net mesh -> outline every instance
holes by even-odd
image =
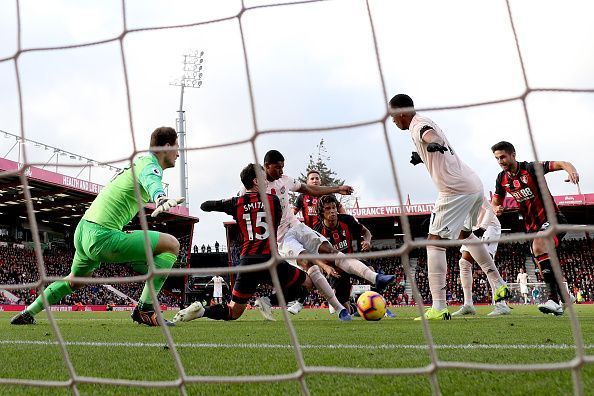
[[[570,304],[567,310],[575,343],[575,355],[570,361],[538,364],[492,364],[457,361],[443,361],[438,358],[430,329],[426,320],[422,320],[422,329],[430,359],[429,365],[413,368],[388,368],[384,369],[310,366],[305,363],[297,335],[286,310],[281,310],[298,366],[297,370],[288,374],[240,376],[193,376],[187,374],[169,329],[165,325],[161,328],[179,377],[171,381],[139,381],[114,378],[89,377],[78,374],[73,364],[58,324],[44,297],[44,303],[50,324],[69,374],[67,381],[48,381],[32,379],[0,378],[0,384],[23,385],[49,387],[68,387],[75,394],[79,394],[79,384],[98,384],[158,388],[177,388],[181,394],[187,394],[186,385],[196,383],[239,383],[297,381],[303,394],[310,393],[305,379],[307,375],[316,374],[381,375],[386,376],[424,375],[429,377],[433,395],[441,393],[437,374],[439,369],[461,369],[505,372],[571,370],[574,395],[583,395],[581,372],[584,363],[594,362],[594,356],[586,356],[581,329],[574,309]],[[398,200],[405,202],[389,140],[386,122],[390,116],[387,107],[383,116],[369,121],[321,127],[292,129],[259,129],[256,120],[256,96],[253,89],[250,58],[247,50],[244,29],[244,18],[247,13],[256,12],[260,9],[276,7],[288,7],[299,4],[327,2],[332,0],[308,0],[254,6],[248,7],[242,0],[241,9],[235,14],[211,20],[187,24],[133,29],[128,27],[125,1],[121,1],[122,31],[113,37],[75,45],[29,48],[22,48],[21,25],[21,3],[17,0],[17,49],[14,55],[0,59],[0,63],[11,63],[14,67],[18,93],[18,105],[21,139],[26,137],[21,79],[23,72],[18,62],[24,53],[70,49],[113,43],[119,44],[126,93],[129,128],[134,150],[126,160],[130,161],[141,152],[136,142],[132,117],[128,66],[123,41],[129,35],[151,31],[184,28],[233,20],[238,21],[253,124],[252,136],[244,141],[185,150],[199,150],[250,143],[255,162],[259,159],[255,143],[258,136],[288,132],[335,131],[370,125],[381,125],[389,156],[389,163]],[[282,260],[275,249],[273,257],[269,262],[248,267],[187,269],[176,268],[169,272],[156,269],[150,251],[146,213],[139,203],[139,215],[141,226],[145,233],[145,246],[150,270],[146,275],[122,278],[76,278],[77,282],[84,284],[107,283],[123,283],[145,281],[161,274],[179,275],[247,272],[267,269],[271,272],[274,288],[281,291],[276,265]],[[594,89],[574,89],[529,87],[523,54],[520,47],[510,3],[506,0],[507,22],[512,30],[524,84],[521,94],[511,97],[458,106],[423,108],[418,111],[460,109],[521,100],[534,158],[539,160],[526,99],[529,94],[537,91],[593,93]],[[0,285],[3,289],[42,288],[47,283],[62,278],[48,276],[44,267],[38,229],[25,171],[28,167],[38,165],[28,160],[25,147],[22,167],[15,171],[2,173],[1,177],[18,175],[24,187],[23,191],[35,246],[39,277],[38,282],[16,285]],[[424,312],[423,301],[411,271],[409,253],[414,249],[427,246],[427,241],[411,239],[410,225],[406,215],[401,217],[405,243],[397,249],[371,253],[352,254],[356,258],[400,257],[407,279],[411,282],[413,296],[420,315]],[[546,210],[552,226],[543,234],[547,242],[555,275],[559,283],[563,281],[559,260],[555,252],[553,238],[556,233],[573,230],[572,225],[558,225],[550,198],[546,196]],[[379,72],[384,103],[389,99],[379,52],[374,19],[368,0],[365,5],[374,47],[376,65]],[[515,234],[500,238],[500,242],[507,242],[533,239],[535,235]],[[538,182],[541,188],[545,187],[543,168],[537,167]],[[433,244],[444,246],[460,245],[455,241],[443,241]],[[306,255],[301,258],[333,258],[332,255]],[[135,188],[137,202],[142,202],[137,182]],[[152,300],[158,300],[150,281]],[[581,227],[579,231],[594,231],[594,227]],[[163,323],[162,313],[156,303],[159,320]],[[283,293],[278,293],[280,302],[284,307]],[[262,186],[263,176],[260,171],[258,175]],[[562,290],[566,298],[568,291]]]

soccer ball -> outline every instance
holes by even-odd
[[[386,312],[386,303],[383,297],[379,294],[375,292],[371,291],[367,291],[359,296],[357,303],[357,310],[361,317],[369,321],[377,321],[383,318]]]

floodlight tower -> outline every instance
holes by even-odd
[[[180,187],[182,195],[187,199],[182,205],[187,207],[189,203],[188,191],[187,164],[185,149],[185,113],[183,109],[183,99],[185,87],[194,88],[200,88],[202,84],[202,80],[204,67],[204,59],[205,52],[196,50],[188,54],[183,55],[184,59],[183,73],[182,77],[171,82],[170,85],[180,86],[180,104],[178,112],[177,125],[178,138],[180,151],[180,160],[181,164],[180,175]]]

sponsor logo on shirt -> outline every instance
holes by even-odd
[[[518,203],[528,200],[534,197],[533,193],[529,187],[527,187],[517,191],[511,191],[510,193]]]

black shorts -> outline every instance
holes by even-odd
[[[239,273],[236,278],[232,293],[232,301],[241,304],[246,304],[254,294],[258,285],[263,284],[273,285],[269,270],[263,271]],[[302,270],[284,261],[278,264],[277,269],[279,280],[283,289],[289,288],[295,285],[301,285],[306,279],[306,273]],[[265,262],[267,258],[253,258],[243,257],[240,261],[240,265],[251,265]]]
[[[352,287],[351,280],[351,276],[346,273],[342,273],[340,278],[330,277],[328,279],[330,286],[335,290],[335,294],[339,302],[342,303],[348,302],[350,298],[351,288]]]
[[[558,246],[560,242],[566,234],[566,232],[559,232],[554,236],[555,247],[559,247]],[[565,216],[560,212],[558,212],[557,215],[557,220],[558,224],[568,224],[568,222]],[[550,223],[547,221],[540,226],[538,231],[545,231],[550,227]]]

